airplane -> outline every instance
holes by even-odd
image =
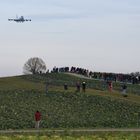
[[[20,22],[31,21],[31,19],[24,19],[24,16],[22,16],[18,18],[17,16],[15,19],[7,19],[10,21]]]

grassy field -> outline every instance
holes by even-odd
[[[59,73],[53,73],[49,74],[41,75],[31,76],[33,75],[24,76],[21,78],[26,79],[30,81],[35,82],[37,83],[41,81],[45,83],[47,82],[49,84],[56,86],[61,86],[65,84],[63,83],[67,83],[69,86],[73,86],[74,87],[77,81],[83,82],[84,80],[87,84],[88,82],[87,87],[91,89],[102,90],[106,90],[108,86],[106,82],[104,81],[97,80],[91,79],[87,79],[86,77],[86,79],[74,76],[69,74],[61,73],[57,74]],[[139,85],[127,84],[128,89],[127,90],[129,93],[134,94],[140,95],[140,87]],[[122,83],[116,82],[113,83],[113,88],[114,90],[119,92],[121,91],[121,87]]]
[[[25,89],[29,90],[32,89],[38,89],[38,88],[42,90],[45,83],[46,83],[51,86],[58,86],[60,87],[64,85],[64,83],[67,83],[69,87],[75,87],[75,85],[77,81],[81,82],[85,81],[87,83],[87,87],[90,89],[100,90],[104,91],[107,90],[107,86],[106,82],[92,79],[86,79],[70,75],[71,74],[59,73],[48,73],[50,74],[38,75],[30,75],[18,76],[14,77],[0,78],[0,90],[4,90]],[[128,90],[127,88],[128,93],[140,95],[140,87],[139,85],[127,84]],[[114,82],[113,85],[113,89],[118,92],[122,91],[121,90],[121,83],[117,82]]]
[[[65,134],[61,135],[57,134],[46,134],[42,135],[38,134],[34,135],[15,135],[17,134],[10,136],[12,135],[2,135],[0,136],[0,140],[139,140],[140,138],[140,134],[138,133],[120,133],[116,132],[118,133],[100,133],[83,135],[79,134],[81,135],[77,135],[69,134],[70,135]]]
[[[65,74],[48,74],[46,75],[39,75],[31,76],[33,75],[2,78],[0,80],[0,100],[1,98],[0,107],[0,130],[11,129],[21,129],[34,128],[34,114],[36,110],[41,111],[42,115],[41,128],[128,128],[139,127],[140,121],[139,117],[140,107],[140,98],[139,94],[129,93],[127,98],[122,97],[122,95],[116,89],[111,93],[104,87],[104,89],[101,81],[93,80],[87,80],[88,89],[87,89],[86,93],[75,93],[75,85],[76,81],[86,81],[83,79]],[[68,91],[64,91],[63,86],[64,82],[68,82],[69,87]],[[45,83],[47,82],[49,88],[49,92],[46,96],[45,89]],[[136,87],[138,90],[139,86]]]

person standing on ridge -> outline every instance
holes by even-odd
[[[68,90],[68,86],[66,82],[64,85],[64,90]]]
[[[112,81],[109,81],[108,86],[110,92],[112,92],[113,84],[112,86]]]
[[[86,83],[84,82],[82,82],[82,91],[85,92],[86,90]]]
[[[128,85],[124,84],[122,86],[122,95],[125,97],[127,97],[126,90],[127,90],[127,86]]]
[[[76,84],[76,92],[80,92],[80,83],[78,81]]]

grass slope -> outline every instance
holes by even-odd
[[[83,94],[77,93],[79,94],[67,93],[69,94],[63,93],[58,93],[52,92],[46,96],[44,92],[28,91],[23,91],[17,92],[6,92],[0,93],[1,100],[0,105],[1,108],[0,113],[1,114],[0,119],[0,129],[6,129],[10,128],[14,129],[25,128],[34,128],[34,112],[39,109],[42,113],[42,122],[41,126],[45,128],[81,128],[110,127],[114,128],[125,127],[137,127],[137,116],[135,116],[135,112],[140,111],[140,107],[139,105],[121,101],[119,100],[115,100],[109,97],[105,97]],[[48,117],[45,116],[48,114]]]
[[[41,127],[46,128],[101,128],[105,127],[116,128],[122,127],[121,128],[127,127],[130,128],[135,127],[139,127],[138,125],[140,121],[137,115],[138,112],[140,112],[140,96],[136,95],[130,94],[128,98],[124,98],[117,92],[110,93],[106,90],[100,89],[100,84],[102,87],[102,83],[98,83],[101,81],[87,80],[88,85],[88,89],[86,93],[75,93],[75,89],[74,85],[77,80],[82,82],[83,79],[68,75],[62,74],[50,74],[46,75],[41,75],[31,76],[33,75],[25,76],[20,76],[0,79],[0,114],[0,129],[13,129],[34,128],[34,113],[36,110],[40,110],[42,114],[42,118]],[[71,86],[67,92],[64,92],[62,85],[66,82]],[[49,85],[49,93],[46,97],[45,90],[45,85],[46,81]],[[92,84],[97,86],[96,91],[92,86]],[[48,117],[45,116],[48,115]]]
[[[58,86],[62,86],[65,82],[66,83],[70,86],[75,86],[75,85],[77,81],[82,82],[84,81],[89,84],[87,84],[88,88],[96,89],[99,90],[103,90],[103,91],[107,89],[108,87],[107,83],[104,81],[97,80],[86,78],[80,78],[80,76],[75,74],[74,75],[67,73],[53,73],[49,74],[41,75],[37,75],[31,76],[33,75],[24,76],[21,78],[26,79],[30,81],[35,82],[37,83],[41,81],[45,83],[46,82],[52,85]],[[127,90],[129,93],[134,94],[140,95],[140,85],[127,84],[128,89]],[[113,85],[113,89],[116,91],[120,92],[121,90],[121,86],[122,84],[118,82],[114,82]]]

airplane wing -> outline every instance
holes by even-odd
[[[9,21],[13,21],[20,22],[20,20],[18,19],[8,19]]]
[[[25,21],[31,21],[31,19],[25,19]]]
[[[31,21],[31,19],[25,19],[22,17],[23,18],[15,19],[7,19],[10,21],[22,22],[27,21]]]
[[[7,19],[10,21],[14,21],[16,19]]]

